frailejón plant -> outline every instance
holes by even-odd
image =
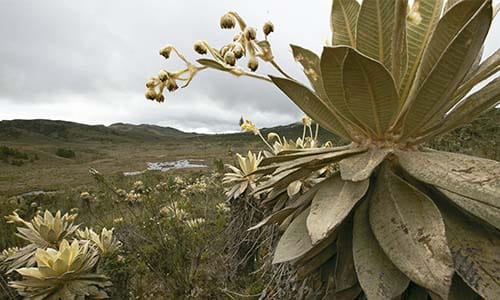
[[[250,76],[272,82],[320,126],[351,142],[347,147],[285,151],[264,159],[255,174],[270,175],[253,193],[268,192],[268,199],[278,200],[288,185],[334,163],[339,163],[339,170],[297,197],[289,197],[282,207],[255,227],[276,222],[286,229],[275,251],[274,263],[290,262],[296,266],[299,274],[308,274],[320,268],[331,275],[336,296],[355,300],[362,292],[369,299],[389,299],[416,296],[422,288],[434,298],[447,299],[461,290],[474,292],[486,299],[497,299],[500,292],[500,162],[428,149],[423,145],[426,141],[469,122],[500,102],[500,78],[496,77],[480,89],[473,89],[481,82],[495,75],[500,68],[500,50],[482,61],[483,44],[497,9],[493,9],[491,0],[418,0],[409,8],[405,0],[334,0],[331,15],[333,38],[320,57],[306,49],[292,45],[293,56],[303,67],[312,89],[289,77],[275,62],[267,36],[272,30],[265,30],[266,39],[258,41],[255,29],[248,27],[238,14],[231,12],[221,18],[221,28],[233,28],[238,24],[240,31],[231,43],[217,50],[205,42],[195,43],[195,50],[201,54],[209,53],[213,59],[199,59],[200,67],[190,63],[171,45],[161,51],[166,58],[173,49],[186,63],[186,69],[176,72],[163,71],[147,83],[146,98],[163,101],[163,89],[176,90],[176,80],[190,81],[201,69],[212,68],[239,76]],[[248,57],[248,69],[255,72],[259,60],[272,64],[284,77],[266,76],[246,71],[237,65],[237,59]]]

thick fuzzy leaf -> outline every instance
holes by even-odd
[[[417,132],[446,105],[453,93],[469,70],[482,46],[491,23],[492,13],[491,1],[463,1],[454,6],[450,10],[439,22],[426,49],[420,66],[417,73],[406,103],[408,109],[404,126],[404,134],[410,137]]]
[[[457,105],[445,118],[429,129],[425,136],[428,138],[447,132],[464,125],[472,121],[480,115],[500,103],[500,76],[489,83],[480,90],[469,96]]]
[[[321,99],[312,92],[306,87],[295,81],[289,79],[270,76],[271,79],[275,85],[279,88],[302,110],[322,127],[348,140],[350,136],[345,129],[343,125],[329,108],[323,103]]]
[[[332,45],[345,45],[354,47],[356,44],[355,36],[356,26],[359,11],[360,7],[359,3],[355,0],[333,0],[332,10],[331,15],[331,24],[333,37],[332,38]]]
[[[392,31],[391,44],[391,72],[396,84],[398,90],[406,72],[408,62],[407,43],[406,21],[406,17],[408,9],[408,0],[396,0],[395,2],[394,23]],[[400,104],[402,104],[400,100]]]
[[[287,186],[292,182],[303,178],[311,174],[313,170],[304,167],[302,168],[296,168],[290,169],[275,176],[273,176],[255,189],[254,189],[253,193],[257,194],[270,188],[274,189],[279,190],[283,188],[286,190]]]
[[[358,283],[356,272],[354,265],[353,256],[352,242],[353,232],[352,233],[353,225],[352,217],[344,222],[339,230],[339,233],[336,244],[337,246],[337,258],[335,272],[335,288],[337,293],[346,290],[350,289]]]
[[[306,227],[306,219],[309,214],[310,209],[306,209],[293,220],[282,236],[276,248],[273,261],[274,264],[290,261],[298,258],[309,251],[313,246]]]
[[[377,62],[359,53],[356,50],[350,49],[344,63],[343,74],[343,82],[347,104],[353,115],[373,133],[376,137],[383,138],[390,126],[397,113],[399,104],[399,97],[392,77],[384,66]]]
[[[308,156],[333,152],[340,151],[348,149],[348,147],[337,147],[333,148],[310,149],[303,149],[297,152],[289,154],[280,154],[267,158],[263,159],[259,166],[260,167],[269,165],[275,163],[281,163]]]
[[[420,151],[397,151],[396,154],[398,156],[400,165],[412,176],[419,180],[467,197],[472,198],[487,204],[498,207],[500,200],[500,162],[460,154],[431,150],[426,152]]]
[[[494,53],[478,66],[476,70],[465,78],[463,82],[455,92],[454,91],[453,98],[455,99],[455,103],[462,99],[472,88],[482,81],[486,80],[491,76],[500,71],[500,49],[497,49],[495,53]]]
[[[500,230],[500,201],[496,206],[486,203],[479,201],[475,199],[463,196],[446,190],[441,188],[436,188],[454,203],[463,209],[475,216],[485,221]]]
[[[307,49],[295,45],[291,45],[293,55],[295,60],[301,64],[303,68],[303,72],[307,77],[317,95],[322,99],[328,99],[327,95],[323,86],[323,81],[321,76],[320,59],[315,53]]]
[[[440,202],[442,212],[446,226],[446,232],[451,250],[455,263],[455,267],[457,272],[462,278],[473,290],[486,299],[497,299],[500,294],[500,236],[498,231],[490,231],[476,223],[453,207]]]
[[[346,158],[340,161],[339,164],[341,176],[343,180],[348,180],[356,182],[364,180],[369,178],[374,170],[385,158],[393,150],[389,149],[370,149],[369,151]]]
[[[362,3],[357,24],[356,37],[357,42],[356,47],[360,52],[381,63],[388,69],[392,69],[392,48],[396,1],[364,0]],[[405,16],[407,12],[402,12]]]
[[[443,0],[416,0],[413,5],[408,15],[407,24],[408,65],[407,71],[402,82],[400,90],[401,99],[406,99],[407,96],[412,86],[426,46],[429,39],[439,19],[443,4]]]
[[[321,61],[321,72],[323,80],[323,85],[328,96],[327,105],[335,108],[344,119],[348,121],[355,130],[362,132],[366,135],[366,131],[363,127],[362,123],[354,117],[346,99],[343,85],[342,72],[344,61],[350,48],[343,46],[339,46],[337,47],[325,47],[322,54]]]
[[[368,299],[394,299],[405,291],[409,284],[409,280],[390,260],[380,247],[376,239],[371,230],[368,218],[368,201],[364,201],[356,211],[354,216],[353,237],[353,255],[355,267],[359,282]]]
[[[365,180],[360,182],[344,181],[339,176],[335,176],[330,181],[328,185],[324,185],[315,195],[312,201],[310,213],[307,219],[307,228],[312,240],[313,244],[315,244],[327,237],[334,232],[349,214],[353,208],[365,194],[369,186],[369,180]]]
[[[305,168],[305,167],[316,170],[325,166],[331,163],[335,162],[352,155],[366,151],[366,148],[362,147],[357,147],[355,148],[351,148],[341,151],[329,153],[314,155],[296,159],[279,165],[279,166],[273,174],[276,175],[294,168]]]
[[[247,230],[254,230],[259,228],[265,225],[280,223],[287,217],[296,211],[298,208],[309,205],[312,199],[318,190],[318,188],[324,183],[319,183],[300,196],[292,203],[288,206],[279,211],[273,213],[268,216],[254,226],[251,227]]]
[[[297,275],[298,279],[303,279],[307,276],[311,274],[332,258],[336,253],[337,250],[334,244],[331,244],[327,247],[317,255],[312,258],[302,265],[297,268]]]
[[[319,243],[315,245],[308,251],[301,256],[296,260],[292,262],[292,265],[297,266],[301,266],[307,264],[307,262],[311,260],[315,257],[321,254],[325,249],[330,248],[332,247],[336,249],[334,245],[336,241],[337,237],[337,233],[333,233],[325,239]]]
[[[369,219],[372,230],[381,247],[389,258],[409,279],[446,299],[454,272],[451,254],[446,241],[444,222],[438,209],[430,198],[400,178],[393,174],[388,165],[384,165],[377,181],[373,195],[370,202],[369,213]]]

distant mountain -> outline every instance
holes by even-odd
[[[174,138],[191,137],[197,135],[193,133],[186,133],[170,127],[163,127],[152,125],[136,125],[119,123],[108,126],[100,125],[89,125],[65,121],[58,121],[38,119],[34,120],[22,120],[0,121],[0,141],[9,141],[32,142],[47,141],[80,142],[107,142],[111,143],[122,142],[132,142],[159,141]]]
[[[258,141],[258,137],[256,137],[251,133],[238,132],[238,133],[210,135],[184,132],[175,128],[144,124],[138,125],[123,123],[116,123],[109,126],[99,125],[89,125],[72,122],[37,119],[38,120],[22,120],[0,121],[0,141],[7,141],[33,143],[50,142],[87,143],[85,142],[114,143],[147,142],[157,142],[166,141],[174,139],[182,139],[191,138],[212,141],[223,141],[228,139],[246,141]],[[287,125],[260,129],[265,137],[270,132],[274,132],[289,139],[295,139],[302,136],[303,126],[298,123]],[[324,130],[320,130],[320,140],[336,140],[336,137]]]

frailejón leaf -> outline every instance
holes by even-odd
[[[295,60],[301,64],[303,68],[303,72],[307,77],[317,95],[326,102],[327,96],[325,90],[323,86],[323,82],[321,74],[320,59],[315,53],[307,49],[295,45],[291,45],[293,55]]]
[[[408,13],[407,22],[407,34],[408,56],[408,67],[401,85],[400,91],[401,99],[406,99],[412,85],[426,46],[429,39],[439,19],[443,5],[443,0],[416,0]]]
[[[357,20],[360,7],[359,3],[355,0],[333,0],[332,10],[331,14],[332,40],[332,45],[345,45],[354,47],[356,44],[356,32],[355,34]]]
[[[448,104],[453,93],[469,70],[482,46],[491,23],[492,13],[491,1],[463,1],[454,6],[450,10],[439,22],[426,49],[406,103],[408,108],[403,131],[405,136],[411,136],[420,130]]]
[[[349,51],[344,63],[343,74],[343,83],[347,104],[353,115],[369,130],[378,138],[383,138],[395,118],[399,104],[399,97],[392,77],[387,70],[379,63],[351,49]]]
[[[360,182],[344,181],[338,175],[331,179],[329,184],[322,187],[315,195],[312,201],[310,213],[307,219],[307,228],[314,245],[327,237],[336,230],[349,214],[352,209],[365,194],[368,189],[369,181],[365,180]]]
[[[456,271],[471,288],[485,299],[497,299],[500,292],[500,236],[498,231],[490,231],[471,220],[466,216],[457,211],[457,209],[443,203],[441,203],[440,207],[446,226],[446,233],[451,251],[454,259]]]
[[[397,269],[380,247],[376,239],[371,230],[368,218],[368,201],[364,201],[356,210],[354,215],[353,236],[353,256],[358,280],[368,299],[377,299],[381,300],[388,299],[393,299],[402,294],[408,286],[410,280],[402,273]]]
[[[371,149],[366,152],[349,157],[344,159],[339,162],[340,171],[342,179],[356,182],[364,180],[369,178],[374,170],[385,158],[388,154],[393,151],[390,149]]]
[[[399,159],[399,163],[410,175],[423,182],[442,188],[460,195],[475,199],[493,206],[499,206],[500,196],[500,163],[496,161],[454,153],[428,150],[430,151],[397,151],[396,154]]]
[[[279,88],[302,110],[322,127],[341,137],[348,139],[350,135],[348,134],[343,125],[326,105],[313,93],[309,89],[297,82],[289,79],[270,76],[271,79],[274,83]]]
[[[352,232],[353,226],[352,216],[341,225],[336,243],[337,247],[337,256],[335,272],[335,288],[337,293],[346,290],[350,289],[358,283],[356,272],[354,265],[353,256],[352,242],[353,230]]]
[[[308,252],[313,247],[306,225],[306,219],[309,214],[310,209],[306,209],[295,218],[288,227],[282,236],[276,248],[273,261],[274,264],[290,261],[295,259]]]
[[[362,3],[357,23],[356,32],[356,47],[360,52],[384,65],[388,70],[392,69],[392,48],[396,1],[364,0]],[[406,11],[402,14],[406,15]]]
[[[454,271],[451,254],[446,241],[444,222],[438,209],[430,198],[400,178],[393,174],[388,165],[384,164],[377,180],[373,195],[370,200],[369,213],[369,221],[374,234],[381,247],[395,266],[414,282],[430,290],[446,300]]]
[[[486,203],[467,197],[457,194],[441,188],[437,188],[438,190],[454,203],[463,209],[475,216],[485,221],[500,230],[500,200],[497,206]]]

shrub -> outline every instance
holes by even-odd
[[[65,158],[74,158],[76,155],[74,151],[70,149],[60,148],[58,148],[55,153],[58,156]]]

